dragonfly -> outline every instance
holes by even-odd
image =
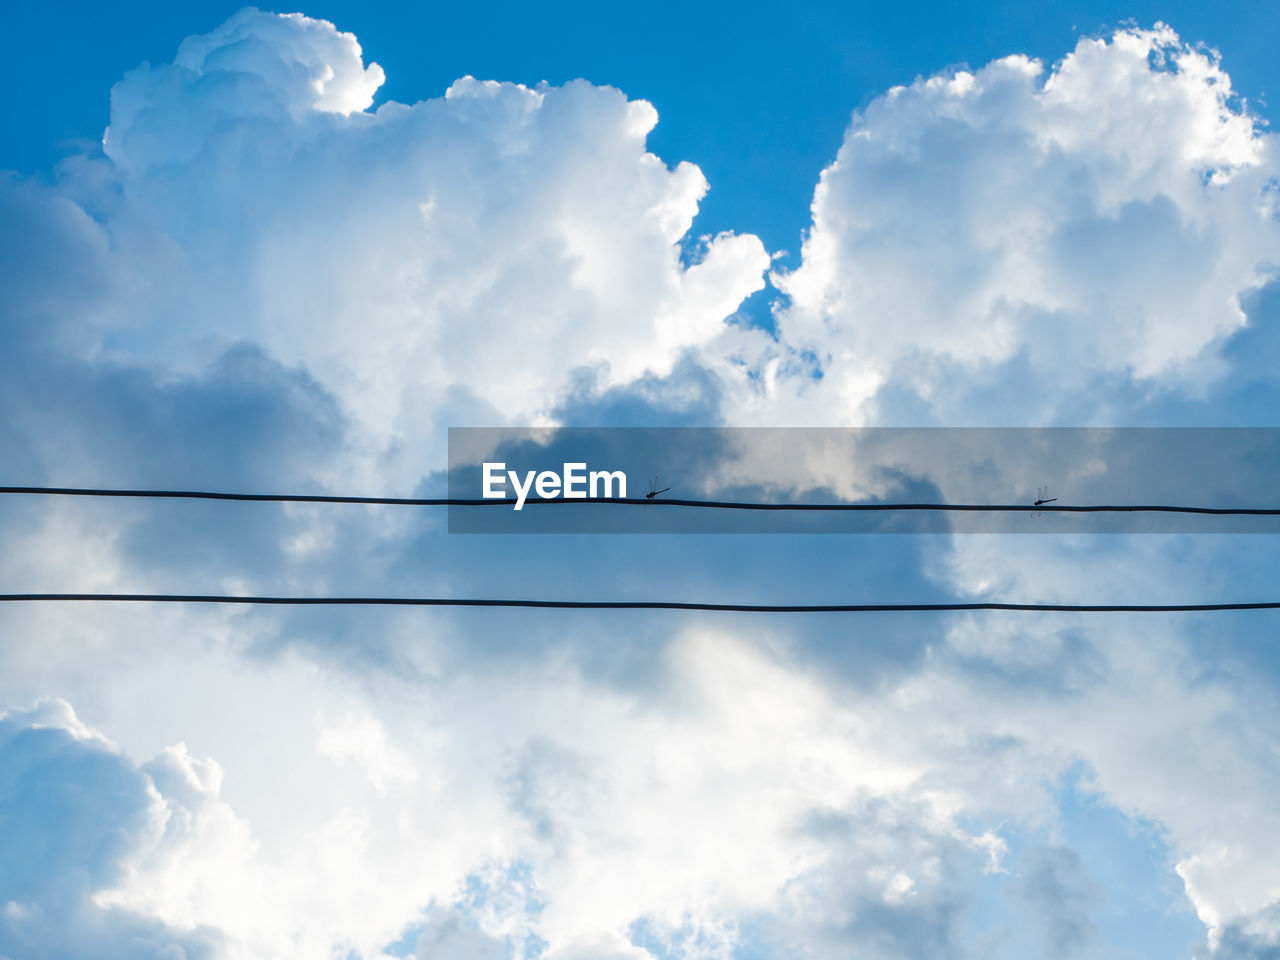
[[[649,482],[649,490],[645,495],[645,499],[651,500],[668,491],[669,493],[670,487],[661,489],[656,488],[660,478],[656,476]]]
[[[1050,503],[1056,502],[1058,498],[1048,496],[1049,491],[1047,486],[1037,487],[1037,493],[1033,506],[1037,508]],[[1038,509],[1032,512],[1032,517],[1038,517],[1042,515]]]

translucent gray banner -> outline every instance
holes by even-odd
[[[464,533],[1280,533],[1280,428],[452,428],[449,432],[449,531]]]

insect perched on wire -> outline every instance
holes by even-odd
[[[650,500],[656,499],[659,495],[670,491],[671,487],[660,489],[657,486],[661,478],[656,476],[649,482],[649,490],[645,495],[645,499]]]
[[[1047,486],[1039,486],[1037,490],[1036,498],[1033,505],[1036,508],[1038,508],[1046,504],[1056,502],[1058,498],[1048,496],[1049,491]],[[1039,517],[1043,514],[1039,509],[1035,509],[1031,515],[1033,517]]]

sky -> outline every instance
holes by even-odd
[[[449,427],[1085,427],[1276,426],[1280,158],[1270,125],[1275,9],[1191,4],[660,6],[315,4],[297,13],[211,4],[49,4],[8,9],[0,41],[0,82],[13,92],[0,135],[0,465],[1,483],[409,496],[444,494]],[[693,612],[346,609],[0,604],[0,957],[663,960],[667,958],[1264,958],[1280,956],[1276,621],[1270,612],[1118,615],[968,613],[737,617]],[[1273,599],[1278,552],[1269,535],[457,534],[441,511],[308,504],[0,499],[3,592],[490,596],[788,603],[994,601],[1148,603]],[[752,462],[751,482],[777,496],[867,494],[820,450]],[[1205,457],[1171,469],[1214,477]],[[1079,476],[1120,469],[1100,454]]]

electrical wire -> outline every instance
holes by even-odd
[[[1011,611],[1096,613],[1163,613],[1212,612],[1280,609],[1280,601],[1179,604],[1083,604],[976,602],[814,604],[754,604],[665,601],[613,601],[430,597],[335,597],[168,594],[25,593],[21,594],[0,594],[0,603],[37,602],[124,602],[300,606],[399,606],[531,608],[610,610],[670,610],[783,614],[822,613]]]
[[[868,512],[923,511],[927,512],[1056,513],[1163,513],[1226,516],[1280,516],[1280,507],[1216,507],[1156,504],[1103,504],[1081,505],[1059,504],[966,504],[902,502],[844,503],[790,503],[669,498],[526,498],[524,506],[607,504],[623,506],[671,507],[758,511]],[[31,486],[0,486],[0,494],[117,498],[382,505],[440,507],[512,507],[513,499],[372,497],[329,495],[239,493],[207,491],[87,488]]]

